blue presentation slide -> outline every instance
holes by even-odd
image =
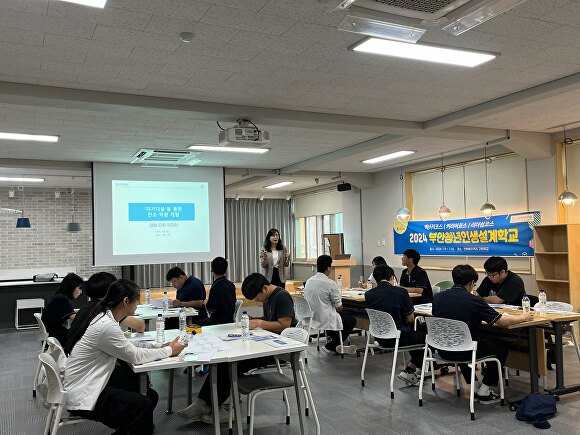
[[[165,253],[210,252],[209,203],[208,182],[177,182],[112,180],[113,255],[148,254],[152,252]]]

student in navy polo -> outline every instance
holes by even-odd
[[[402,273],[399,285],[404,288],[410,293],[418,293],[422,296],[413,300],[414,304],[432,303],[433,297],[432,288],[429,279],[425,270],[418,266],[421,257],[418,251],[414,249],[408,249],[404,251],[402,258],[402,264],[405,268]]]
[[[176,290],[176,299],[172,301],[173,307],[189,307],[197,309],[199,314],[191,319],[194,323],[207,318],[207,312],[205,307],[206,291],[203,283],[198,278],[191,276],[188,277],[182,269],[178,267],[173,267],[166,273],[166,278]],[[166,329],[176,329],[178,326],[178,318],[168,318],[166,321]]]

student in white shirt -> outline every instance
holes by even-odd
[[[66,408],[73,414],[101,422],[123,434],[132,435],[150,435],[153,431],[153,413],[158,397],[157,393],[149,389],[147,396],[140,394],[137,375],[130,370],[125,362],[139,364],[177,355],[186,347],[175,340],[156,349],[149,349],[137,347],[127,339],[119,326],[119,320],[134,313],[139,301],[139,286],[130,280],[119,279],[111,284],[107,294],[79,329],[77,335],[81,337],[74,345],[66,365],[64,384],[67,394]]]
[[[314,313],[312,321],[312,327],[316,330],[326,330],[326,334],[329,339],[323,349],[331,354],[341,353],[352,354],[356,353],[356,346],[349,346],[345,345],[340,349],[339,332],[340,330],[344,342],[353,330],[356,323],[355,317],[343,311],[342,302],[338,285],[328,277],[331,272],[332,257],[325,255],[320,255],[317,260],[317,274],[307,280],[304,290],[304,297],[309,303]]]
[[[377,256],[375,257],[374,257],[371,263],[374,272],[374,268],[379,265],[387,265],[387,263],[383,256]],[[373,274],[372,270],[371,273],[368,279],[369,280],[371,281],[372,287],[373,288],[377,287],[377,283],[373,275]]]

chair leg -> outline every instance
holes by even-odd
[[[39,379],[41,371],[41,362],[39,359],[38,362],[37,367],[35,371],[35,375],[33,379],[33,390],[32,388],[33,398],[37,397],[36,396],[36,390],[38,386]]]
[[[460,380],[459,378],[458,367],[456,363],[455,365],[455,369],[454,378],[455,382],[456,392],[457,397],[459,397],[461,396],[461,392],[459,384]]]
[[[476,370],[475,357],[475,349],[473,352],[471,368],[470,387],[470,416],[472,421],[475,420],[474,406],[475,384],[475,374]],[[501,375],[500,373],[500,377],[501,379]]]
[[[317,351],[320,351],[320,330],[318,330],[317,335]]]
[[[51,426],[52,424],[52,420],[55,406],[53,405],[51,405],[48,413],[46,421],[44,430],[43,435],[49,435]]]
[[[422,399],[422,394],[424,381],[425,371],[426,364],[428,363],[427,359],[430,352],[428,345],[425,345],[424,352],[423,364],[422,364],[420,380],[419,391],[419,406],[421,407],[423,406]]]
[[[499,380],[498,380],[500,388],[500,395],[501,403],[500,401],[501,406],[504,406],[505,402],[504,397],[504,386],[502,374],[503,371],[500,363],[498,359],[497,361],[498,373]]]
[[[547,376],[542,376],[543,388],[544,391],[547,391]]]
[[[252,393],[250,393],[247,398],[247,424],[250,424],[251,420],[251,410],[250,403],[252,403],[252,400],[254,396]]]
[[[341,359],[344,359],[344,351],[342,335],[342,331],[338,331],[339,340],[341,352],[340,351]]]
[[[52,427],[50,433],[52,435],[57,435],[64,405],[58,405],[54,414]]]
[[[580,347],[576,337],[576,334],[575,329],[573,324],[571,323],[569,326],[569,328],[576,351],[579,360],[580,362]]]
[[[367,338],[367,342],[365,347],[365,351],[361,371],[361,384],[364,388],[365,384],[364,375],[365,371],[367,358],[368,356],[370,342],[371,336],[370,338],[370,334]]]
[[[509,371],[508,367],[505,367],[505,385],[509,386]]]
[[[256,396],[252,394],[251,398],[252,399],[248,398],[249,402],[248,404],[249,416],[249,435],[253,435],[254,426],[254,422],[255,404]]]
[[[393,356],[391,372],[390,387],[390,393],[391,399],[394,399],[394,379],[396,370],[398,351],[399,339],[397,338],[395,342],[395,347],[393,352]]]

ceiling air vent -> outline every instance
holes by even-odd
[[[482,3],[487,0],[425,0],[421,1],[415,0],[346,0],[317,0],[321,3],[335,8],[342,9],[345,5],[358,7],[362,9],[369,9],[401,17],[423,20],[436,20],[446,15],[464,5],[469,4],[469,7]]]
[[[133,155],[132,164],[141,164],[145,166],[163,166],[170,167],[182,165],[187,165],[191,166],[200,162],[200,160],[196,159],[197,153],[185,150],[170,150],[148,149],[141,149]]]

